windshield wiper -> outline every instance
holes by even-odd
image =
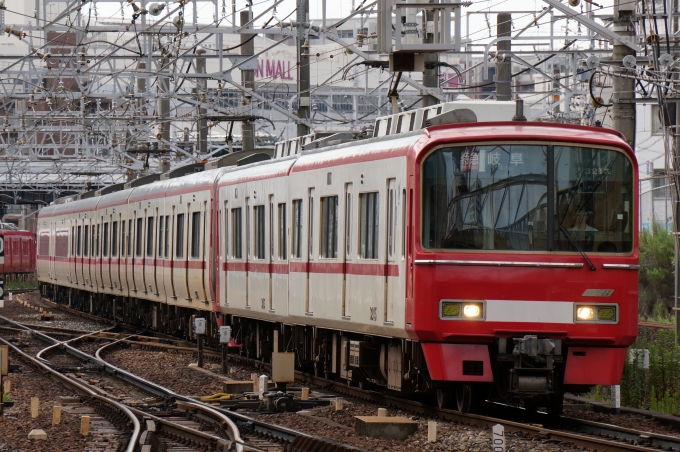
[[[578,244],[569,234],[566,228],[560,225],[559,228],[564,235],[570,243],[583,257],[589,266],[591,271],[595,271],[597,269],[592,262],[586,254]]]

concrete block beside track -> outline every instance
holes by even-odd
[[[403,440],[418,430],[418,423],[410,419],[403,417],[371,416],[355,416],[355,431],[359,434],[364,436],[388,439],[391,440]]]

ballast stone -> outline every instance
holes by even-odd
[[[405,417],[368,416],[355,416],[355,431],[359,434],[364,436],[388,439],[391,440],[403,440],[418,430],[418,423]]]
[[[28,439],[35,440],[47,440],[47,435],[45,431],[41,429],[33,429],[28,435]]]

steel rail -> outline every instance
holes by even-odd
[[[43,371],[58,379],[62,383],[80,394],[93,399],[103,404],[112,406],[114,410],[122,413],[127,416],[133,427],[131,436],[125,449],[126,452],[135,452],[138,441],[141,434],[141,426],[139,421],[133,412],[127,407],[120,403],[100,395],[96,393],[86,386],[81,384],[53,369],[27,354],[17,347],[4,339],[0,337],[0,341],[11,348],[12,350],[26,360]]]

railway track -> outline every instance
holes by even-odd
[[[151,446],[149,450],[244,451],[284,452],[289,450],[302,451],[361,451],[354,448],[331,442],[295,431],[256,420],[244,415],[214,408],[184,396],[111,365],[101,357],[101,352],[111,345],[127,342],[127,339],[115,339],[125,334],[100,331],[83,334],[61,342],[47,334],[0,316],[0,320],[13,327],[0,326],[7,331],[10,327],[12,332],[29,331],[34,342],[37,338],[49,344],[38,351],[35,357],[29,356],[18,347],[0,338],[23,356],[65,379],[86,388],[91,393],[125,406],[147,428],[139,437],[140,444]],[[97,337],[113,341],[97,349],[95,356],[89,355],[75,347],[75,343]],[[246,433],[242,437],[242,428]]]
[[[322,387],[331,388],[334,392],[350,397],[400,409],[414,413],[462,423],[469,425],[489,428],[498,423],[503,424],[507,432],[514,432],[524,435],[568,443],[588,450],[607,451],[648,451],[655,450],[680,451],[680,437],[644,432],[607,424],[565,417],[551,418],[541,413],[536,414],[532,419],[533,424],[518,422],[512,420],[527,418],[526,412],[519,408],[496,404],[490,407],[494,412],[493,416],[463,413],[454,410],[442,409],[432,405],[379,392],[358,388],[296,370],[296,377]],[[124,338],[120,333],[100,332],[99,336],[103,338],[117,339],[117,345],[128,344],[141,348],[174,350],[180,352],[195,353],[196,349],[189,342],[165,335],[161,338],[141,335],[130,335]],[[271,368],[268,364],[257,360],[236,355],[229,355],[229,359],[244,362],[259,368]],[[221,358],[221,352],[207,348],[203,351],[206,357]],[[47,300],[43,300],[58,309],[62,306]],[[100,319],[89,314],[87,318]],[[67,308],[75,314],[80,312]]]

